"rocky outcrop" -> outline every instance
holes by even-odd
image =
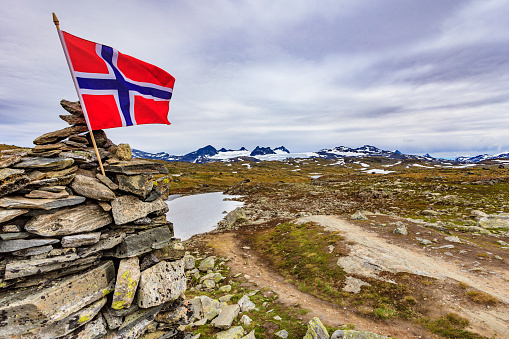
[[[167,169],[162,164],[141,160],[132,160],[129,144],[114,145],[102,131],[94,131],[101,157],[105,162],[106,175],[100,174],[96,156],[91,145],[84,118],[79,104],[62,100],[61,105],[71,114],[60,117],[71,126],[58,131],[47,133],[34,140],[35,148],[1,151],[0,167],[0,337],[31,338],[138,338],[148,330],[162,328],[161,334],[152,338],[187,338],[179,326],[185,324],[190,312],[182,298],[187,286],[183,268],[191,262],[182,260],[185,253],[180,242],[173,238],[173,225],[166,220],[167,205],[164,200],[169,190],[170,178],[153,179],[153,175],[168,174]],[[167,319],[181,319],[173,322]]]

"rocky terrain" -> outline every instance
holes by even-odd
[[[130,147],[126,144],[114,145],[101,130],[96,136],[106,175],[100,174],[96,155],[90,145],[90,136],[83,133],[87,130],[79,104],[62,101],[62,106],[71,114],[60,117],[72,126],[61,130],[45,134],[34,140],[35,147],[30,149],[19,148],[3,150],[0,160],[0,338],[137,338],[150,331],[151,338],[193,338],[180,327],[192,313],[184,299],[187,283],[184,273],[184,248],[178,240],[173,238],[173,227],[166,217],[170,178],[163,176],[169,172],[162,164],[140,160],[132,160]]]

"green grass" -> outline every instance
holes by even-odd
[[[423,326],[433,333],[438,334],[446,338],[463,339],[480,339],[485,337],[475,333],[470,332],[464,329],[470,324],[468,320],[454,313],[449,313],[444,316],[434,320],[424,319],[420,322],[424,325]]]

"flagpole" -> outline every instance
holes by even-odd
[[[54,23],[56,27],[59,37],[66,59],[75,87],[78,97],[79,97],[81,106],[87,125],[92,142],[100,167],[102,175],[106,176],[105,173],[102,162],[96,143],[92,128],[91,127],[86,109],[76,78],[73,69],[65,42],[64,38],[59,26],[59,21],[54,12],[52,14]]]

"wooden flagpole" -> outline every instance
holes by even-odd
[[[85,105],[82,103],[84,102],[74,73],[72,65],[62,32],[61,31],[59,25],[59,21],[54,12],[52,14],[54,23],[56,27],[62,47],[63,48],[67,63],[74,83],[77,94],[80,100],[81,105],[87,125],[92,142],[100,167],[102,175],[105,175],[105,173],[100,155],[98,150],[93,132],[89,121],[88,116]]]

